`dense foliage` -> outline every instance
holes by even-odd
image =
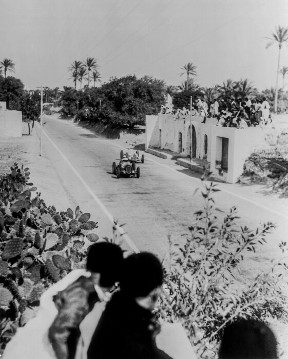
[[[193,224],[189,227],[190,233],[183,237],[183,242],[174,243],[169,237],[170,247],[169,254],[165,260],[167,273],[165,284],[165,296],[160,307],[160,315],[164,320],[180,321],[186,329],[191,341],[197,350],[199,357],[205,359],[217,357],[217,350],[222,331],[226,324],[240,317],[249,318],[257,318],[263,320],[273,317],[287,322],[288,316],[287,297],[283,280],[287,275],[287,267],[284,254],[282,259],[269,265],[267,269],[256,274],[251,272],[248,280],[243,263],[252,255],[266,242],[266,237],[275,228],[272,223],[261,224],[258,228],[252,229],[241,225],[235,206],[227,212],[220,211],[215,204],[215,193],[220,190],[212,183],[208,184],[204,183],[204,188],[201,194],[204,201],[204,207],[196,212]],[[283,253],[287,244],[283,241],[280,246]]]
[[[81,212],[78,206],[74,212],[70,208],[63,212],[59,212],[52,206],[47,206],[36,189],[29,181],[29,168],[19,168],[16,163],[11,169],[11,173],[0,178],[0,339],[0,354],[4,349],[6,344],[11,338],[19,326],[23,326],[33,315],[39,304],[39,299],[41,295],[52,283],[56,282],[73,269],[84,267],[87,249],[91,243],[97,241],[99,237],[93,230],[97,227],[97,223],[90,221],[90,214]]]
[[[132,75],[120,78],[114,78],[99,88],[90,88],[86,87],[83,91],[78,91],[72,88],[65,87],[61,97],[62,115],[70,117],[75,116],[81,121],[88,121],[91,123],[100,123],[114,127],[117,126],[132,127],[137,124],[144,124],[146,115],[158,113],[161,106],[164,102],[165,87],[164,82],[147,76],[139,79]]]

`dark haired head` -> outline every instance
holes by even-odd
[[[231,324],[229,324],[225,327],[219,350],[219,359],[277,359],[277,344],[276,339],[272,331],[265,323],[250,319],[249,320],[241,319]]]
[[[154,289],[162,285],[163,281],[163,269],[161,264],[159,260],[156,256],[151,253],[145,252],[140,252],[142,253],[133,254],[124,259],[123,268],[120,283],[121,290],[129,295],[134,298],[145,297]]]
[[[94,273],[101,273],[99,286],[105,287],[109,287],[113,286],[115,282],[119,281],[120,273],[122,267],[123,261],[123,252],[119,246],[115,244],[106,242],[101,242],[93,244],[89,247],[88,251],[86,267],[87,270]]]

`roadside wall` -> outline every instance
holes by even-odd
[[[0,138],[19,137],[23,136],[22,135],[22,112],[20,111],[15,111],[1,110],[0,108]]]
[[[159,126],[159,120],[158,116],[152,115],[147,115],[146,118],[146,138],[145,149],[147,150],[148,147],[155,147],[160,148]]]
[[[265,137],[270,130],[269,128],[251,127],[240,129],[216,126],[218,119],[211,118],[207,118],[205,123],[203,123],[203,117],[187,115],[176,119],[176,115],[166,114],[160,114],[157,116],[146,116],[146,149],[153,147],[172,151],[188,157],[207,160],[210,164],[210,169],[215,177],[230,183],[235,183],[243,171],[244,162],[255,149],[265,144]]]
[[[0,100],[0,112],[2,110],[6,110],[6,102],[1,102]]]

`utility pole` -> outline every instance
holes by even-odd
[[[189,143],[190,147],[190,163],[192,160],[192,96],[190,96],[190,145]]]
[[[36,87],[41,89],[41,96],[40,111],[41,109],[40,114],[40,156],[42,156],[42,134],[43,118],[43,86],[39,87]]]

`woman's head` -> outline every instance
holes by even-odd
[[[121,248],[117,245],[112,243],[104,242],[99,242],[90,246],[88,250],[87,261],[86,266],[87,270],[94,274],[96,273],[99,274],[99,283],[98,283],[101,287],[108,288],[113,286],[120,278],[120,272],[122,268],[123,260],[123,252]]]
[[[154,309],[151,307],[155,304],[160,293],[160,288],[163,282],[163,268],[158,258],[151,253],[145,252],[134,254],[129,256],[124,260],[120,283],[121,291],[125,292],[131,297],[135,299],[146,298],[147,309]]]
[[[265,323],[251,319],[240,319],[237,321],[229,324],[225,327],[219,350],[219,359],[277,359],[277,344],[276,339],[272,331]]]

